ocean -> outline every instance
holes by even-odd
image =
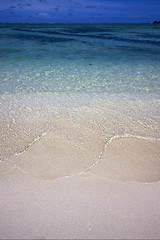
[[[7,161],[10,157],[25,151],[37,140],[53,132],[57,136],[67,139],[72,146],[95,149],[96,143],[92,138],[93,134],[100,138],[105,138],[107,143],[112,139],[129,136],[144,139],[151,139],[159,142],[160,135],[160,25],[152,24],[0,24],[0,104],[1,116],[0,120],[1,130],[0,138],[1,148],[1,161]]]

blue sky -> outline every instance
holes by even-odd
[[[90,23],[95,22],[99,23],[103,22],[110,23],[122,23],[129,22],[133,23],[144,22],[149,23],[155,20],[160,20],[160,0],[0,0],[0,22],[11,22],[46,23],[50,23],[54,22],[59,23]]]

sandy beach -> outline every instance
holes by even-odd
[[[31,1],[3,1],[5,6],[0,6],[3,19],[6,13],[8,23],[10,16],[14,20],[9,23],[0,24],[0,240],[31,239],[149,239],[160,239],[160,94],[160,38],[158,25],[149,23],[138,23],[138,18],[134,11],[134,5],[143,19],[142,7],[138,8],[138,3],[131,4],[130,12],[126,11],[129,3],[122,4],[117,1],[95,1],[95,5],[89,0],[84,3],[71,1],[29,0]],[[97,23],[85,23],[87,19],[86,11],[90,11],[93,19],[101,18],[103,14],[111,20],[110,13],[115,12],[114,22],[119,17],[122,22],[124,16],[129,16],[130,22],[134,14],[136,23]],[[72,7],[76,7],[73,16],[77,17],[79,10],[83,15],[84,23],[74,23],[66,23],[67,17],[71,17]],[[64,15],[66,20],[61,23],[47,21],[47,16],[57,17],[60,12]],[[43,24],[36,21],[39,17],[43,17]],[[114,9],[117,4],[117,11],[124,9],[119,15]],[[149,4],[145,3],[151,17]],[[23,18],[29,15],[29,23]],[[15,19],[21,19],[18,23]],[[65,14],[65,5],[67,10]]]
[[[160,239],[160,233],[159,222],[160,216],[160,193],[159,189],[160,171],[160,143],[151,139],[141,139],[134,137],[128,137],[114,138],[107,143],[104,137],[99,137],[88,130],[84,132],[72,126],[68,128],[68,135],[61,132],[60,130],[43,136],[35,141],[22,152],[11,157],[5,162],[0,162],[0,193],[1,191],[0,239]],[[80,139],[87,139],[85,144],[80,143]]]

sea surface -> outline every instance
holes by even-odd
[[[71,139],[70,134],[74,127],[74,136],[72,136],[72,143],[76,139],[85,146],[85,138],[81,139],[80,131],[83,133],[89,131],[108,140],[118,137],[131,136],[159,141],[160,135],[160,26],[155,24],[0,24],[0,99],[1,157],[1,161],[5,161],[10,157],[24,151],[39,138],[51,132],[55,132],[65,138]],[[75,129],[79,129],[77,136]],[[87,141],[93,141],[90,137]]]

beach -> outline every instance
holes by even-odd
[[[1,81],[0,96],[0,221],[0,239],[160,239],[159,225],[160,213],[160,110],[159,79],[160,59],[159,38],[157,26],[148,24],[22,24],[1,24],[0,28],[2,56],[0,60]]]
[[[99,99],[94,102],[92,96],[92,111],[90,111],[91,105],[89,100],[89,109],[81,103],[77,108],[73,102],[69,101],[70,97],[65,96],[65,110],[59,107],[61,114],[54,117],[45,112],[49,102],[62,101],[62,97],[53,101],[53,96],[39,96],[44,104],[40,112],[34,104],[36,96],[25,98],[27,105],[24,106],[24,97],[20,96],[11,100],[12,104],[16,101],[15,111],[11,113],[9,107],[9,101],[3,100],[3,105],[8,104],[7,120],[3,119],[2,123],[5,130],[3,136],[3,148],[4,160],[0,162],[1,212],[0,224],[1,228],[1,239],[102,239],[158,239],[160,235],[159,224],[159,213],[160,209],[159,198],[160,163],[159,159],[160,153],[160,142],[152,136],[157,133],[157,127],[150,124],[143,126],[134,114],[134,121],[127,117],[111,113],[112,106],[109,99],[103,99],[105,103],[106,115],[110,113],[109,122],[101,120],[103,116],[93,111],[95,105],[100,106]],[[119,132],[122,126],[135,132],[135,136],[128,132],[112,136],[108,134],[116,128]],[[46,132],[43,132],[30,143],[31,138],[44,128]],[[150,137],[144,136],[136,136],[137,131],[142,134],[150,132]],[[116,102],[117,109],[120,104],[120,100]],[[131,105],[131,99],[125,102]],[[8,132],[6,131],[8,123],[10,123]],[[26,142],[20,145],[21,139]],[[49,106],[52,112],[51,106],[55,108],[55,104]],[[110,126],[110,121],[116,123]],[[80,99],[78,98],[75,102],[79,103]],[[107,110],[107,103],[111,107]],[[7,122],[8,118],[12,122]],[[94,120],[93,124],[89,123]]]
[[[160,195],[159,188],[159,182],[145,181],[148,178],[145,174],[144,182],[126,181],[111,180],[104,175],[105,165],[102,174],[100,169],[96,169],[94,173],[89,170],[83,173],[72,176],[65,176],[54,179],[44,179],[40,178],[41,172],[38,168],[36,173],[34,169],[34,175],[38,175],[38,178],[31,175],[33,171],[32,167],[25,169],[18,167],[11,167],[1,163],[1,185],[1,216],[0,220],[1,230],[1,239],[94,239],[158,239],[160,235],[159,224],[159,216],[160,206],[159,199]],[[64,175],[64,171],[57,170],[59,175]],[[142,165],[139,170],[143,173]],[[34,168],[36,163],[32,162]],[[128,159],[131,157],[128,154]]]

